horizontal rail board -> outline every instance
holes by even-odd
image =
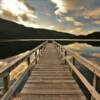
[[[77,69],[67,58],[67,61],[70,66],[75,73],[78,77],[79,79],[80,77],[80,79],[87,88],[92,95],[96,100],[100,100],[100,95],[99,94],[94,88],[86,79]]]
[[[85,67],[91,71],[99,77],[100,77],[100,67],[96,65],[84,57],[83,57],[77,53],[76,53],[73,51],[67,48],[67,49],[58,43],[56,41],[56,45],[57,45],[63,49],[64,50],[72,54],[73,57],[75,57],[75,59],[85,66]]]
[[[24,78],[27,74],[30,69],[32,68],[34,63],[32,63],[25,71],[18,80],[17,79],[9,89],[0,100],[9,100],[12,96],[15,91]]]

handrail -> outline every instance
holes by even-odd
[[[72,54],[72,56],[82,64],[88,69],[98,76],[99,78],[100,76],[100,67],[96,65],[84,57],[83,57],[77,53],[73,51],[70,49],[64,47],[60,44],[56,42],[56,45],[61,46],[62,49]]]
[[[42,52],[43,54],[43,50],[44,50],[47,43],[47,41],[43,43],[38,46],[32,50],[28,53],[20,57],[13,62],[11,64],[4,68],[0,68],[0,77],[2,77],[4,81],[4,87],[5,91],[4,89],[4,95],[0,100],[9,100],[10,98],[10,96],[11,98],[13,94],[19,85],[26,74],[30,75],[31,69],[33,67],[34,63],[37,64],[37,61],[41,54]],[[25,70],[24,74],[23,72],[22,75],[18,78],[19,79],[15,81],[12,85],[12,86],[9,87],[9,80],[10,82],[9,76],[10,72],[16,68],[21,62],[26,61],[27,59],[28,66]],[[30,58],[33,53],[35,53],[35,58],[34,61],[33,59],[31,63]],[[38,55],[37,50],[39,50],[39,54]]]
[[[22,62],[22,61],[26,59],[34,52],[46,44],[48,42],[45,42],[41,44],[32,50],[27,54],[23,56],[20,57],[13,62],[9,65],[6,67],[1,67],[0,70],[0,77],[3,77],[7,75],[8,74],[5,75],[3,75],[7,72],[8,73],[10,72],[17,67],[18,64]]]
[[[68,64],[70,69],[72,70],[70,71],[73,71],[78,77],[88,90],[90,92],[91,96],[91,100],[95,99],[96,100],[100,100],[100,95],[97,91],[96,89],[97,77],[99,77],[100,79],[100,70],[99,66],[98,66],[94,64],[90,61],[84,57],[83,57],[77,53],[67,48],[65,48],[60,44],[54,41],[54,43],[56,46],[61,56],[64,55],[64,59],[67,63]],[[74,63],[75,61],[76,60],[79,62],[92,72],[93,72],[94,75],[93,80],[93,85],[90,84],[82,73],[76,68]],[[68,57],[68,54],[69,52],[72,57],[74,61],[72,63],[71,61]]]
[[[19,86],[23,79],[31,69],[33,66],[32,65],[34,64],[31,64],[20,77],[19,79],[15,81],[4,95],[0,100],[8,100],[12,97],[18,86]]]

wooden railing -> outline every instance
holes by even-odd
[[[65,62],[66,63],[69,65],[69,68],[71,71],[72,74],[74,72],[80,80],[88,90],[91,95],[91,100],[100,100],[100,95],[96,89],[97,79],[97,77],[100,78],[100,66],[98,66],[93,63],[87,59],[83,57],[79,54],[75,52],[72,51],[72,50],[64,48],[62,45],[54,41],[54,45],[55,44],[58,51],[60,55],[63,59]],[[92,72],[93,74],[93,81],[92,86],[90,83],[82,73],[76,68],[75,61],[77,61],[81,64],[85,66],[85,68],[86,68]]]
[[[22,82],[23,78],[26,78],[24,77],[28,74],[29,76],[31,72],[31,70],[35,65],[35,63],[36,65],[39,58],[42,54],[44,50],[47,43],[47,41],[38,46],[34,49],[29,52],[29,53],[22,56],[17,59],[9,65],[5,67],[2,68],[1,66],[0,71],[0,78],[3,78],[4,86],[4,92],[2,98],[0,100],[7,100],[11,99],[11,98],[15,92],[21,82]],[[10,74],[19,64],[23,62],[23,61],[27,61],[28,66],[26,70],[25,69],[25,73],[24,71],[16,81],[15,79],[15,82],[10,86],[9,87],[10,79]],[[35,58],[33,59],[32,60],[31,56],[33,53]]]

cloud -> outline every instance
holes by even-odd
[[[75,27],[77,28],[74,27],[70,29],[67,31],[73,34],[78,36],[79,35],[87,35],[88,34],[87,31],[82,29],[82,27]]]
[[[99,21],[95,21],[95,24],[99,24],[100,26],[100,19]]]
[[[64,20],[58,19],[56,20],[60,23],[64,22],[62,21]]]
[[[30,26],[28,27],[33,26],[34,25],[34,21],[38,18],[37,17],[35,13],[35,9],[31,7],[26,3],[24,2],[26,1],[20,0],[1,0],[0,3],[0,17],[6,19],[11,20],[9,21],[13,21],[17,23],[22,24],[26,26]],[[33,25],[32,24],[33,22]]]
[[[100,18],[100,1],[98,0],[90,0],[92,1],[88,0],[83,1],[85,0],[51,0],[52,3],[53,1],[54,5],[55,3],[56,9],[54,12],[55,14],[61,17],[63,16],[61,15],[66,16],[66,14],[70,14],[69,13],[73,16],[79,16],[87,18],[93,17],[91,18],[98,18],[96,17]]]
[[[89,33],[93,33],[91,32],[95,29],[97,29],[96,25],[100,25],[100,0],[84,0],[86,1],[82,0],[51,0],[52,3],[55,4],[55,8],[56,8],[54,12],[58,19],[57,20],[58,22],[63,23],[63,22],[67,24],[69,27],[70,25],[70,29],[68,30],[64,30],[67,32],[74,33],[72,34],[79,35],[87,35]],[[87,28],[88,26],[88,30]],[[93,30],[92,28],[93,26]]]
[[[73,10],[74,9],[75,10],[76,8],[76,10],[85,8],[80,4],[84,4],[83,5],[85,4],[84,0],[51,0],[51,2],[53,2],[56,6],[55,14],[58,15],[67,13],[69,10]],[[87,1],[88,0],[86,0],[86,1]]]
[[[52,1],[55,5],[56,4],[57,11],[56,9],[55,14],[58,15],[61,13],[66,13],[67,11],[67,6],[65,2],[65,0],[51,0],[51,3]]]
[[[53,26],[46,26],[44,27],[45,29],[54,30],[55,26],[51,25]]]
[[[71,22],[76,26],[81,26],[84,25],[80,22],[76,20],[72,17],[65,17],[65,20]]]
[[[100,8],[95,8],[97,9],[88,10],[82,13],[81,14],[81,15],[86,16],[89,18],[100,18]]]

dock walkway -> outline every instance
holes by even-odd
[[[35,67],[35,68],[32,69],[32,72],[25,84],[23,88],[18,96],[13,98],[13,100],[86,100],[86,99],[78,85],[75,80],[72,76],[67,65],[65,65],[59,56],[59,55],[56,48],[55,49],[55,45],[51,43],[48,43],[46,46],[45,52],[44,53],[40,59]]]

